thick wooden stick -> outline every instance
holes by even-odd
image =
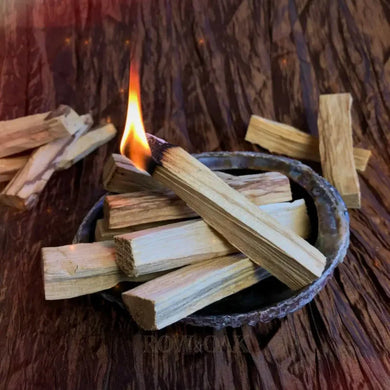
[[[352,125],[351,112],[352,98],[349,93],[321,95],[319,103],[318,129],[319,131],[319,145],[323,175],[327,180],[337,188],[348,208],[360,208],[360,189],[358,176],[355,169],[355,164],[353,155],[352,138]]]
[[[89,114],[78,117],[77,122],[78,130],[73,136],[57,139],[45,145],[40,147],[34,152],[33,152],[25,166],[18,172],[4,190],[0,193],[0,203],[23,210],[32,208],[38,201],[39,195],[52,175],[55,171],[57,161],[59,161],[69,145],[90,128],[92,117]],[[75,122],[71,128],[76,128]]]
[[[78,130],[78,115],[69,106],[61,106],[50,113],[37,114],[6,121],[0,122],[0,158],[14,154],[46,144],[54,140],[72,135]]]
[[[261,116],[252,115],[250,120],[245,139],[250,142],[258,145],[272,152],[285,155],[302,160],[308,160],[320,162],[319,141],[316,137],[299,130],[291,126],[260,117]],[[353,152],[356,169],[360,171],[365,171],[366,167],[372,151],[354,147]]]
[[[25,165],[29,158],[28,154],[23,156],[3,158],[0,159],[0,182],[6,182],[10,181],[21,168]]]
[[[114,287],[119,283],[123,281],[144,282],[162,275],[162,273],[152,274],[137,278],[132,278],[125,275],[117,266],[115,260],[115,251],[113,241],[105,241],[105,242],[68,245],[59,247],[48,247],[42,249],[42,258],[45,298],[48,300],[65,299],[93,293]]]
[[[66,169],[79,161],[91,153],[100,146],[108,142],[115,137],[117,131],[115,127],[111,124],[106,124],[90,131],[84,135],[79,138],[75,143],[68,148],[65,154],[61,159],[57,165],[57,169]]]
[[[128,275],[135,276],[172,269],[237,252],[237,249],[230,244],[221,236],[200,219],[196,219],[155,228],[115,236],[116,254],[117,264]],[[274,218],[277,222],[304,238],[308,238],[310,223],[307,213],[305,202],[301,199],[291,203],[281,203],[259,206],[262,210]]]
[[[103,171],[103,184],[105,189],[110,192],[119,193],[137,192],[146,190],[157,191],[162,191],[166,190],[161,184],[152,179],[150,175],[147,172],[137,169],[132,162],[126,157],[119,154],[112,154],[105,164]]]
[[[142,224],[163,221],[176,220],[197,217],[196,212],[189,208],[183,200],[178,197],[174,193],[165,191],[165,193],[137,192],[116,195],[106,196],[104,203],[104,212],[107,225],[109,229],[115,229]],[[277,172],[240,176],[235,176],[223,174],[223,180],[245,196],[256,205],[287,201],[292,199],[290,184],[287,177]]]
[[[162,276],[123,293],[121,297],[132,316],[139,326],[146,330],[152,330],[161,329],[187,316],[204,307],[255,284],[269,276],[268,272],[257,266],[253,262],[241,255],[232,255],[190,265]]]
[[[215,229],[229,242],[253,261],[264,268],[292,289],[299,289],[311,283],[322,274],[326,261],[325,256],[316,248],[294,233],[280,225],[271,217],[260,210],[251,202],[224,182],[205,166],[181,148],[165,143],[155,137],[149,136],[149,142],[152,148],[152,155],[157,164],[152,174],[154,178],[172,190],[203,218],[205,222]]]

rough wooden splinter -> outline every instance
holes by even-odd
[[[73,120],[72,128],[77,129],[74,135],[58,139],[40,147],[33,152],[24,166],[14,177],[0,194],[0,203],[22,210],[31,208],[38,202],[39,195],[52,175],[55,171],[57,162],[60,161],[67,147],[90,128],[92,121],[92,117],[88,114],[79,116]]]
[[[6,182],[10,181],[21,168],[25,165],[29,158],[28,154],[23,156],[13,157],[1,158],[0,161],[0,182]]]
[[[185,202],[172,192],[165,191],[164,193],[138,192],[107,196],[104,202],[104,212],[108,229],[115,229],[142,224],[197,217],[197,213],[188,207]],[[286,176],[276,172],[241,176],[235,176],[224,174],[222,176],[223,180],[245,196],[256,205],[288,201],[292,199],[290,184]]]
[[[60,138],[71,136],[78,130],[78,121],[79,117],[76,112],[67,106],[59,106],[57,109],[49,113],[37,114],[6,121],[0,121],[0,158],[14,154],[46,144]]]
[[[146,330],[154,330],[163,328],[187,316],[204,307],[253,285],[268,277],[269,273],[242,255],[231,255],[224,257],[218,258],[187,266],[162,276],[123,293],[122,298],[130,313],[139,326]]]
[[[57,165],[57,169],[66,169],[79,161],[91,153],[95,150],[100,146],[108,142],[115,137],[117,131],[113,124],[106,124],[90,131],[84,135],[79,138],[72,146],[68,148],[66,152]]]
[[[86,243],[69,245],[58,247],[48,247],[42,249],[42,260],[45,298],[48,300],[65,299],[93,293],[114,287],[119,283],[123,281],[143,282],[162,275],[162,273],[152,274],[137,278],[132,278],[125,275],[116,264],[115,259],[115,251],[113,241],[103,241],[105,242]]]
[[[137,169],[132,162],[126,157],[119,154],[112,154],[105,164],[103,171],[103,184],[105,189],[110,192],[119,193],[124,193],[148,190],[155,191],[162,191],[166,190],[161,184],[152,179],[150,175],[147,172]]]
[[[231,245],[221,236],[200,219],[182,222],[155,228],[148,229],[116,236],[115,239],[117,263],[126,274],[136,276],[180,267],[197,262],[237,252],[236,248]],[[308,237],[310,225],[304,200],[300,199],[292,203],[281,203],[259,206],[262,210],[274,218],[280,224],[304,238]]]
[[[360,208],[360,192],[359,179],[355,167],[355,163],[353,155],[352,138],[352,127],[351,112],[352,96],[348,93],[321,95],[319,102],[318,131],[319,131],[319,146],[323,176],[333,185],[337,188],[348,208]]]
[[[301,160],[308,160],[320,162],[319,143],[318,138],[297,129],[291,126],[260,117],[252,114],[248,127],[245,140],[263,147],[271,152],[289,156]],[[366,167],[372,151],[354,147],[353,152],[356,169],[360,171],[365,171]]]
[[[204,219],[204,221],[216,230],[230,243],[256,263],[264,268],[292,289],[299,289],[311,283],[321,275],[325,266],[326,258],[320,251],[293,232],[283,227],[273,218],[260,210],[243,195],[236,191],[219,178],[209,169],[181,148],[167,143],[155,137],[149,136],[148,140],[152,150],[152,155],[156,165],[152,174],[154,178],[173,191]]]

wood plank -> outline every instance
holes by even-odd
[[[104,203],[104,213],[106,222],[109,229],[115,229],[142,224],[155,222],[193,218],[197,216],[195,212],[187,206],[185,202],[172,192],[157,193],[147,192],[143,191],[124,194],[112,195],[106,196]],[[256,205],[287,201],[292,199],[290,184],[286,176],[276,172],[269,172],[260,174],[240,176],[223,175],[223,180],[245,196]]]
[[[221,236],[201,219],[187,221],[115,236],[116,253],[117,265],[128,275],[135,276],[172,269],[237,252],[236,248],[230,244]],[[310,230],[310,223],[306,208],[305,201],[301,199],[291,203],[281,203],[259,206],[260,209],[271,216],[280,224],[294,232],[303,238],[307,238]]]
[[[308,160],[320,162],[319,142],[318,138],[306,133],[291,126],[264,118],[256,115],[252,115],[250,120],[245,138],[247,141],[258,145],[270,151],[270,152],[284,155],[301,160]],[[356,169],[360,171],[364,172],[366,168],[372,151],[354,147],[353,152]]]
[[[69,107],[62,105],[52,112],[32,115],[6,121],[0,121],[0,157],[8,156],[49,143],[57,139],[70,136],[76,133],[78,129],[78,123],[79,117],[77,113]]]
[[[154,330],[161,329],[219,300],[251,286],[268,277],[269,273],[242,255],[230,255],[187,266],[152,280],[126,292],[122,293],[122,299],[134,319],[140,327],[146,330]]]
[[[162,275],[161,273],[153,274],[137,278],[128,277],[117,266],[115,260],[115,250],[113,241],[105,241],[101,242],[76,244],[57,247],[50,247],[42,248],[42,259],[45,299],[50,300],[65,299],[93,293],[105,290],[111,288],[124,281],[141,282],[147,281]]]
[[[319,131],[319,146],[323,176],[333,185],[337,188],[348,208],[361,208],[359,179],[356,172],[352,146],[352,125],[351,112],[352,98],[349,93],[335,94],[321,95],[319,103],[318,129]]]

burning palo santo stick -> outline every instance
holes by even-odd
[[[135,192],[147,190],[154,191],[162,191],[166,190],[161,184],[152,179],[150,175],[147,172],[140,170],[134,166],[133,162],[126,157],[119,154],[112,154],[105,164],[103,171],[103,184],[105,189],[110,192],[117,193],[122,193]]]
[[[115,229],[142,224],[163,221],[176,220],[197,217],[196,212],[189,208],[184,201],[171,192],[158,193],[146,192],[144,191],[125,194],[106,196],[104,203],[104,211],[106,223],[109,229]],[[290,184],[287,177],[277,172],[259,174],[242,176],[235,176],[223,174],[223,180],[247,197],[250,201],[257,205],[279,202],[288,201],[292,199]]]
[[[60,247],[52,247],[42,248],[42,259],[44,282],[45,300],[65,299],[93,293],[105,290],[111,288],[124,281],[141,282],[147,281],[162,275],[162,273],[151,274],[136,278],[128,277],[120,270],[115,261],[115,251],[113,241],[98,242],[68,245]]]
[[[116,236],[115,240],[117,265],[128,275],[135,276],[172,269],[237,252],[236,248],[231,245],[221,236],[200,219],[180,222],[155,228],[148,229]],[[302,198],[292,203],[280,203],[258,206],[262,210],[274,218],[280,224],[304,238],[308,237],[310,225],[305,203]]]
[[[260,117],[252,114],[248,127],[245,140],[258,145],[274,153],[285,155],[302,160],[308,160],[320,162],[319,142],[318,138],[306,133],[291,126]],[[372,151],[354,147],[353,153],[356,169],[363,172],[366,168],[369,159]]]
[[[173,191],[208,224],[218,232],[231,244],[253,261],[264,268],[292,289],[299,289],[311,283],[321,275],[326,263],[326,258],[321,252],[296,234],[280,225],[271,217],[260,210],[243,195],[237,192],[205,166],[181,148],[152,136],[147,139],[144,130],[140,105],[139,76],[131,67],[130,72],[129,102],[124,134],[120,145],[121,153],[127,155],[134,163],[138,167],[151,173],[152,177]]]
[[[163,328],[215,302],[251,286],[268,277],[269,273],[242,255],[231,255],[196,264],[190,265],[162,276],[123,293],[122,298],[130,313],[139,326],[146,330],[154,330]]]
[[[68,148],[66,152],[57,165],[56,169],[66,169],[79,161],[91,153],[95,150],[100,146],[106,143],[115,137],[117,131],[112,124],[106,124],[90,131],[76,140],[72,146]]]
[[[0,182],[7,182],[11,180],[15,175],[26,163],[29,157],[28,155],[24,155],[24,156],[13,157],[3,158],[0,159]]]
[[[0,157],[4,157],[43,145],[57,139],[73,135],[78,129],[78,116],[69,106],[59,106],[57,109],[49,113],[37,114],[6,121],[0,121]]]
[[[59,161],[69,145],[88,130],[92,124],[92,117],[88,114],[74,118],[72,124],[72,128],[77,130],[74,135],[55,140],[45,145],[40,147],[34,151],[23,168],[17,173],[11,181],[0,194],[0,203],[22,210],[29,209],[37,203],[40,194],[44,188],[47,182],[55,171],[57,161]]]

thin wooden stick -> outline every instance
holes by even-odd
[[[156,163],[152,176],[164,185],[172,190],[205,220],[204,221],[220,233],[229,242],[253,261],[267,270],[292,289],[299,289],[311,283],[322,274],[326,263],[326,258],[321,252],[296,234],[280,225],[271,217],[259,209],[242,195],[225,183],[204,165],[186,152],[181,148],[165,143],[155,137],[149,136],[149,143],[152,148],[152,156]]]
[[[25,165],[28,160],[29,156],[27,155],[22,155],[24,156],[13,157],[1,158],[0,161],[0,182],[6,182],[10,181],[21,168]]]
[[[146,330],[152,330],[161,329],[187,316],[204,307],[253,285],[269,276],[268,272],[257,266],[245,256],[239,255],[232,255],[190,265],[162,276],[123,293],[122,299],[132,316],[139,326]]]
[[[120,268],[128,275],[135,276],[172,269],[237,252],[237,249],[230,244],[221,236],[200,219],[182,222],[115,236],[116,254],[116,261]],[[308,238],[310,223],[307,213],[305,202],[301,199],[291,203],[281,203],[259,206],[259,208],[274,218],[280,224],[304,238]]]
[[[113,241],[99,242],[68,245],[59,247],[48,247],[42,249],[42,259],[44,283],[45,300],[50,300],[65,299],[93,293],[114,287],[119,283],[124,281],[141,282],[147,281],[162,275],[162,273],[152,274],[137,278],[132,278],[125,275],[118,267],[115,262],[115,251]]]
[[[104,213],[107,226],[110,229],[115,229],[149,223],[192,218],[197,216],[196,212],[190,209],[183,200],[177,197],[174,193],[165,191],[164,193],[140,192],[136,192],[125,194],[106,196],[104,203]],[[290,184],[287,177],[277,172],[241,176],[223,175],[223,180],[245,196],[256,205],[287,201],[292,199]]]
[[[291,126],[260,117],[261,116],[252,115],[250,120],[245,139],[252,143],[257,144],[273,153],[285,155],[302,160],[320,161],[319,144],[318,138],[306,133]],[[363,172],[366,168],[368,162],[371,155],[371,151],[354,147],[353,152],[356,169]]]
[[[356,172],[352,144],[352,127],[351,112],[352,98],[349,93],[343,93],[339,94],[320,95],[318,124],[319,136],[319,144],[323,176],[332,184],[337,188],[348,208],[360,208],[360,189],[358,176]]]

